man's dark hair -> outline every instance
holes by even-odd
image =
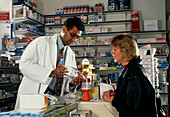
[[[73,28],[74,26],[77,27],[78,30],[84,31],[85,30],[84,25],[80,18],[74,17],[70,18],[69,18],[65,21],[64,25],[66,26],[67,30],[69,30]]]

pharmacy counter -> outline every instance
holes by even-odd
[[[33,115],[36,114],[40,114],[37,116],[36,117],[50,117],[48,116],[53,117],[61,116],[64,117],[69,117],[70,114],[74,111],[74,112],[77,111],[78,104],[75,102],[76,103],[72,103],[65,105],[54,105],[47,108],[41,109],[32,108],[31,110],[31,108],[27,109],[29,108],[26,109],[22,108],[24,109],[20,109],[14,110],[9,112],[9,115],[18,116],[20,117],[21,115],[24,116],[22,115],[29,117],[34,117]],[[17,115],[14,115],[15,114]]]
[[[111,104],[111,103],[106,102],[102,101],[79,101],[78,104],[78,110],[91,110],[92,112],[92,117],[119,117],[119,113],[118,112]]]

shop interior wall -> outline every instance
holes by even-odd
[[[35,0],[35,1],[37,4],[37,11],[42,14],[44,14],[43,10],[44,11],[45,0]],[[52,0],[47,0],[50,1]]]
[[[10,19],[12,19],[12,0],[0,0],[0,11],[9,11],[10,15]]]
[[[167,18],[166,16],[167,20],[169,18],[170,21],[170,9],[169,4],[170,6],[170,0],[166,0],[166,12]]]
[[[148,20],[157,19],[161,22],[158,23],[160,23],[161,29],[166,29],[166,13],[165,0],[133,0],[133,6],[132,6],[134,10],[140,10],[144,20]]]
[[[10,8],[10,1],[12,0],[0,0],[0,11],[8,11]]]

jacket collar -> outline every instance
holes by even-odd
[[[131,59],[125,68],[135,65],[140,64],[141,61],[143,61],[139,58],[141,57],[135,57],[137,58],[133,58],[132,61]]]
[[[141,61],[140,57],[135,57],[137,58],[132,58],[134,59],[130,60],[126,67],[122,70],[120,74],[121,74],[122,77],[126,77],[125,76],[128,70],[128,68],[131,68],[132,66],[136,66],[138,63],[139,65],[142,60]]]

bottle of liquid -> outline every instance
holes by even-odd
[[[91,99],[90,96],[89,92],[91,91],[91,80],[86,77],[87,78],[83,80],[81,89],[84,93],[82,99],[84,101],[89,101]],[[85,76],[86,76],[86,75],[85,74]]]
[[[124,9],[130,9],[131,8],[130,5],[130,0],[124,0]]]
[[[124,9],[124,4],[123,0],[119,0],[119,4],[120,6],[119,5],[121,11],[122,10]]]
[[[118,10],[119,6],[119,4],[118,0],[108,0],[108,11]]]
[[[166,72],[164,70],[162,73],[162,83],[166,83]]]

